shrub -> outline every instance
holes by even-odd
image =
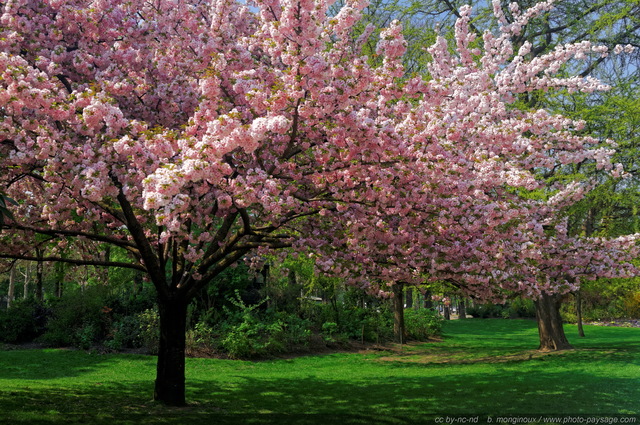
[[[317,329],[327,322],[335,322],[338,327],[336,335],[341,335],[346,339],[350,339],[363,340],[373,342],[390,339],[393,333],[393,316],[389,308],[384,305],[380,305],[373,308],[351,307],[347,307],[338,305],[337,309],[333,306],[334,314],[330,315],[325,313],[317,317],[326,317],[325,321],[316,324]],[[324,309],[327,313],[330,310]]]
[[[333,322],[325,322],[322,326],[322,333],[323,339],[327,342],[336,342],[336,339],[334,337],[338,331],[338,327],[337,323]]]
[[[625,314],[628,318],[639,319],[640,317],[640,292],[635,292],[628,297],[624,301],[624,308]]]
[[[533,300],[529,299],[521,298],[515,298],[511,303],[509,309],[512,317],[525,318],[536,318],[536,313],[535,306]]]
[[[73,345],[78,348],[85,350],[89,349],[97,342],[100,337],[101,331],[95,325],[95,324],[87,322],[81,327],[75,330],[72,337]]]
[[[47,329],[42,338],[45,342],[57,346],[75,346],[83,349],[89,344],[100,340],[108,334],[112,322],[111,311],[105,304],[105,289],[100,287],[90,287],[83,290],[79,290],[68,293],[52,305],[52,316],[48,323]]]
[[[157,308],[151,308],[135,315],[136,319],[139,323],[139,338],[140,346],[147,350],[151,354],[157,354],[158,352],[160,336],[160,320]]]
[[[16,300],[8,310],[0,311],[0,341],[8,343],[15,343],[28,342],[33,340],[44,333],[46,324],[51,312],[49,308],[44,304],[32,298],[21,300]]]
[[[141,324],[138,316],[134,315],[135,316],[125,316],[113,324],[112,331],[108,339],[103,343],[107,348],[118,351],[124,348],[138,348],[142,346],[141,329]]]
[[[265,324],[254,320],[249,319],[244,321],[224,335],[220,342],[221,347],[227,352],[230,357],[235,358],[249,358],[263,355],[268,352],[268,341],[267,343]]]
[[[424,341],[441,334],[443,319],[435,310],[424,308],[426,309],[405,309],[405,326],[408,338]]]
[[[488,303],[490,304],[485,304],[472,306],[467,308],[467,314],[468,314],[476,318],[499,318],[503,317],[503,312],[505,309],[504,305],[498,305]]]
[[[234,321],[238,316],[233,316],[219,326],[221,330],[220,347],[226,351],[231,358],[251,358],[276,354],[289,350],[293,350],[307,345],[311,336],[310,321],[298,317],[294,314],[283,312],[268,311],[262,314],[253,311],[243,313],[241,322]]]

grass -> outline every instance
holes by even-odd
[[[254,362],[208,359],[187,359],[187,395],[190,405],[183,408],[167,408],[150,401],[156,363],[154,357],[133,355],[100,355],[77,351],[47,349],[0,351],[0,423],[35,424],[129,424],[296,423],[379,423],[386,424],[431,423],[438,416],[478,415],[482,423],[488,416],[553,415],[573,415],[594,416],[631,415],[640,420],[640,329],[586,326],[587,338],[579,339],[574,326],[565,328],[576,350],[552,354],[536,353],[537,331],[534,322],[522,320],[473,320],[446,323],[444,341],[406,346],[393,352],[343,353]]]

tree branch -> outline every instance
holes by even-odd
[[[132,263],[118,262],[94,260],[71,259],[60,257],[44,257],[16,254],[0,254],[0,258],[30,261],[57,262],[77,265],[92,266],[114,267],[127,268],[146,272],[147,270],[144,266]]]

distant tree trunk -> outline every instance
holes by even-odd
[[[109,267],[103,267],[102,270],[102,283],[105,285],[109,284]],[[108,245],[105,247],[104,254],[104,261],[107,262],[111,261],[111,247],[112,246]]]
[[[431,293],[428,289],[424,294],[424,307],[428,309],[434,308],[433,307],[433,301],[431,297]]]
[[[157,366],[157,375],[155,384],[154,399],[167,405],[180,406],[185,405],[185,355],[187,307],[188,303],[184,300],[171,298],[167,300],[158,300],[160,319],[160,339]]]
[[[133,277],[133,289],[135,294],[139,294],[142,291],[143,287],[143,276],[140,272],[136,272]]]
[[[535,301],[536,315],[538,326],[540,342],[539,350],[544,351],[557,351],[574,348],[569,343],[564,332],[560,311],[561,299],[559,295],[549,295],[545,294]]]
[[[55,265],[55,288],[54,286],[55,297],[59,298],[62,297],[63,291],[64,282],[65,274],[65,265],[61,262],[56,262]]]
[[[288,280],[288,284],[290,288],[295,288],[300,286],[300,291],[301,297],[296,297],[295,302],[296,306],[295,307],[297,312],[301,311],[301,306],[304,294],[302,285],[298,285],[298,282],[296,273],[294,270],[290,269],[287,276]],[[322,294],[323,301],[324,303],[324,294]],[[265,280],[266,282],[266,275]]]
[[[392,285],[393,297],[394,325],[394,336],[395,342],[402,344],[406,343],[405,338],[404,307],[403,283],[396,283]]]
[[[35,295],[37,300],[43,301],[43,273],[44,263],[41,259],[43,258],[43,252],[41,248],[36,248],[36,255],[38,259],[36,266],[36,293]]]
[[[576,300],[576,315],[577,319],[578,333],[580,337],[585,337],[583,326],[582,311],[582,304],[581,291],[579,288],[575,294]]]
[[[28,262],[25,269],[25,275],[23,290],[23,299],[27,299],[29,295],[29,290],[30,270],[30,265]]]
[[[414,304],[413,289],[414,288],[409,288],[405,291],[406,293],[406,308],[412,308]]]
[[[443,313],[445,321],[446,320],[450,320],[451,318],[451,312],[450,307],[451,306],[445,305],[443,309]]]
[[[466,319],[466,309],[465,300],[463,299],[461,299],[459,303],[458,309],[459,313],[459,319]]]
[[[10,308],[15,298],[15,285],[17,266],[15,262],[14,262],[10,270],[9,281],[9,285],[7,299],[7,308]]]
[[[582,303],[581,290],[579,287],[575,294],[576,300],[576,317],[578,329],[578,333],[580,337],[585,337],[583,326],[582,309]],[[588,214],[584,224],[585,226],[585,237],[591,237],[594,233],[596,229],[596,216],[597,210],[593,207],[591,207],[588,212]]]

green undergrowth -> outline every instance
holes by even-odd
[[[187,359],[187,408],[167,408],[151,401],[156,357],[124,354],[101,355],[81,351],[48,349],[0,351],[0,423],[23,424],[190,424],[237,423],[241,424],[374,423],[388,424],[433,423],[440,418],[478,423],[505,417],[515,418],[536,415],[590,418],[629,415],[640,424],[640,351],[640,329],[586,326],[587,338],[578,338],[575,326],[566,326],[566,332],[577,350],[546,354],[537,352],[537,332],[535,322],[526,320],[473,319],[445,323],[443,341],[394,347],[388,351],[370,351],[358,353],[337,353],[255,362],[197,358]]]

